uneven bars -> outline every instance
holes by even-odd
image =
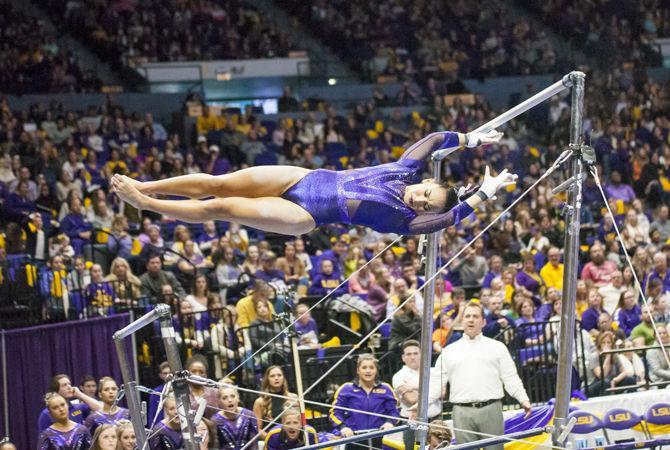
[[[488,132],[509,121],[562,91],[572,86],[572,77],[573,71],[558,81],[512,108],[474,130],[473,132]],[[455,148],[451,149],[446,149],[433,152],[432,157],[433,161],[440,161],[457,149]]]

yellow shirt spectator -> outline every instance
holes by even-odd
[[[251,322],[256,319],[255,301],[264,300],[269,301],[271,289],[264,281],[257,281],[254,287],[254,290],[252,294],[242,298],[238,302],[235,306],[238,314],[237,324],[242,328],[250,326]],[[269,302],[270,311],[273,315],[275,312],[272,303]]]
[[[548,262],[544,265],[540,271],[540,276],[544,281],[547,288],[554,288],[562,292],[563,283],[564,265],[560,261],[560,249],[556,247],[552,247],[547,251]]]
[[[203,135],[207,135],[208,132],[218,130],[222,128],[223,122],[226,120],[214,114],[210,111],[209,107],[205,106],[203,108],[203,114],[197,118],[196,126],[198,134]]]
[[[558,266],[554,266],[551,262],[546,263],[540,271],[540,275],[543,280],[548,288],[552,287],[562,292],[563,283],[564,265],[560,262]]]

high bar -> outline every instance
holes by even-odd
[[[579,74],[584,75],[581,72],[573,71],[564,76],[558,81],[493,119],[477,128],[474,132],[488,132],[507,122],[566,89],[572,87],[573,82],[572,77]],[[445,158],[456,149],[445,149],[437,151],[432,154],[433,161],[439,161]]]

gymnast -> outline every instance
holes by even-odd
[[[192,174],[154,181],[142,182],[116,174],[112,179],[112,188],[121,199],[141,210],[150,210],[182,221],[195,223],[210,220],[232,221],[261,230],[290,235],[304,234],[321,225],[341,222],[366,226],[378,231],[408,235],[434,232],[464,220],[480,203],[493,197],[498,190],[515,183],[517,176],[505,170],[495,177],[491,176],[487,166],[484,179],[478,190],[462,187],[460,191],[430,179],[421,179],[427,158],[436,150],[466,146],[470,148],[499,141],[503,134],[493,130],[487,133],[435,132],[411,146],[398,161],[381,165],[350,170],[336,171],[322,169],[312,170],[291,166],[257,166],[222,175]],[[152,193],[189,197],[185,200],[167,200],[151,198]]]

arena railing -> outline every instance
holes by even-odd
[[[496,339],[506,344],[517,366],[517,370],[532,403],[545,403],[555,396],[556,378],[556,373],[558,361],[559,321],[545,321],[518,325],[514,327],[508,327],[499,334]],[[574,390],[586,388],[587,362],[588,355],[585,355],[585,345],[580,323],[577,321],[575,329],[574,339],[575,351],[572,358]],[[516,404],[515,400],[511,398],[507,400],[512,404]],[[578,385],[574,380],[575,376],[579,381]]]
[[[607,355],[615,355],[632,352],[638,355],[643,360],[645,371],[645,376],[643,381],[639,381],[635,380],[633,384],[629,384],[633,381],[625,377],[628,384],[612,387],[607,385],[608,377],[604,377],[596,378],[590,386],[592,391],[598,388],[597,392],[601,395],[612,395],[620,393],[633,392],[640,390],[646,390],[652,388],[661,388],[670,386],[670,379],[663,381],[652,382],[650,378],[649,367],[647,357],[648,352],[665,347],[669,345],[662,346],[659,344],[649,346],[626,348],[620,348],[601,351],[598,356],[598,361],[601,374],[603,373],[604,367],[604,360]],[[618,364],[613,365],[618,367]]]

